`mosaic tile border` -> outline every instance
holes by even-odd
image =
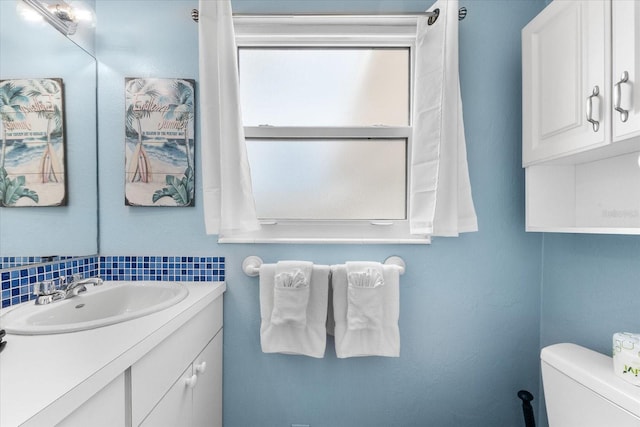
[[[191,281],[198,282],[225,281],[225,257],[205,257],[155,256],[102,256],[100,260],[100,276],[105,280],[124,280]]]
[[[85,277],[100,275],[104,280],[115,281],[123,280],[138,281],[144,280],[157,281],[187,281],[202,282],[225,281],[225,257],[144,256],[97,256],[74,258],[34,265],[4,269],[0,269],[1,298],[0,299],[2,308],[35,299],[33,292],[33,285],[44,280],[53,280],[59,277],[80,274]],[[28,257],[14,257],[23,259]]]
[[[73,256],[47,256],[43,257],[25,256],[14,256],[12,257],[0,257],[0,270],[16,267],[25,266],[33,264],[45,263],[50,262],[59,261],[67,259],[78,258]]]
[[[80,274],[85,277],[97,275],[98,269],[98,256],[90,256],[92,257],[74,258],[40,264],[14,268],[0,271],[1,303],[2,308],[28,301],[36,298],[33,294],[33,288],[34,284],[47,280],[53,280],[63,276],[71,276],[75,274]]]

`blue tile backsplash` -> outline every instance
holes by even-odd
[[[29,264],[43,263],[47,262],[58,261],[73,258],[77,258],[70,256],[46,256],[42,257],[28,256],[14,256],[10,257],[0,257],[0,270],[6,269],[8,268],[17,267]]]
[[[224,281],[224,275],[225,261],[224,257],[205,257],[153,256],[105,256],[100,258],[100,276],[105,280],[153,280],[176,281]]]
[[[2,308],[28,301],[36,298],[33,294],[33,284],[46,280],[53,280],[63,276],[71,276],[75,274],[80,274],[84,277],[99,276],[108,281],[187,281],[202,282],[225,281],[225,257],[135,256],[91,256],[75,258],[71,257],[50,262],[18,267],[8,265],[14,262],[20,265],[28,259],[30,263],[43,261],[43,258],[19,257],[2,258],[2,264],[0,264],[1,304]]]

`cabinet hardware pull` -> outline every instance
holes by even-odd
[[[614,94],[614,109],[620,113],[620,119],[624,124],[628,119],[629,111],[621,108],[621,87],[622,83],[627,83],[629,79],[628,71],[624,71],[621,76],[620,80],[614,85],[615,89]]]
[[[185,379],[185,385],[189,388],[193,388],[196,386],[198,377],[195,374],[190,377],[186,378]]]
[[[206,361],[203,361],[195,366],[195,370],[197,374],[202,374],[206,371],[206,367],[207,367]]]
[[[599,96],[599,86],[595,85],[591,95],[587,97],[586,114],[587,121],[591,123],[593,128],[593,132],[598,132],[600,126],[599,121],[593,119],[593,98]]]

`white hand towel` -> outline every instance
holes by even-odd
[[[263,264],[260,268],[260,299],[261,321],[260,335],[262,351],[266,353],[275,353],[296,354],[319,358],[324,356],[326,344],[326,323],[328,300],[329,267],[325,265],[312,265],[308,287],[308,301],[305,314],[306,321],[303,326],[293,324],[289,322],[278,324],[272,323],[272,317],[274,305],[275,289],[276,264]]]
[[[348,289],[347,318],[348,328],[352,330],[361,329],[376,329],[380,327],[382,319],[383,292],[379,287],[384,285],[382,264],[374,262],[346,262]]]
[[[271,317],[271,322],[276,325],[291,324],[292,326],[303,327],[306,325],[306,314],[310,291],[309,286],[311,278],[313,263],[305,261],[281,261],[276,264],[276,270],[274,278],[274,296],[273,309]]]
[[[399,357],[400,347],[400,339],[398,323],[399,313],[399,270],[394,266],[389,266],[378,264],[374,271],[381,271],[384,284],[380,284],[373,273],[368,275],[372,280],[355,279],[368,284],[368,288],[357,289],[376,292],[375,297],[365,293],[366,297],[360,300],[358,309],[364,309],[365,317],[355,316],[352,320],[352,328],[348,317],[349,305],[349,283],[347,266],[343,264],[331,266],[332,276],[333,304],[335,327],[335,344],[337,357],[342,358],[364,356],[376,356]],[[366,305],[367,301],[378,304],[376,309],[369,311],[370,306]],[[358,263],[364,267],[364,272],[372,268],[364,264]]]

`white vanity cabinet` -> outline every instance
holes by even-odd
[[[130,371],[131,391],[131,417],[133,426],[157,427],[166,426],[213,426],[222,427],[222,299],[213,302],[219,305],[216,309],[203,311],[190,320],[188,324],[173,334],[131,367]]]
[[[632,0],[592,0],[586,1],[554,0],[522,30],[523,118],[522,162],[526,170],[526,231],[606,233],[613,234],[640,234],[640,81],[640,2]]]
[[[39,427],[43,426],[82,427],[88,426],[121,427],[151,426],[156,427],[222,426],[222,387],[223,295],[226,289],[225,282],[203,283],[183,283],[189,291],[184,300],[155,313],[107,326],[70,333],[37,335],[7,335],[8,346],[3,351],[0,367],[0,427]],[[73,369],[51,369],[51,366],[66,366],[73,360]],[[42,354],[46,354],[47,363],[42,363]],[[187,386],[185,379],[189,379],[192,387]]]
[[[182,374],[142,423],[144,427],[172,426],[197,427],[201,426],[222,427],[222,362],[222,334],[218,333],[203,351]]]
[[[125,375],[123,373],[84,403],[55,427],[126,427],[125,393]]]

